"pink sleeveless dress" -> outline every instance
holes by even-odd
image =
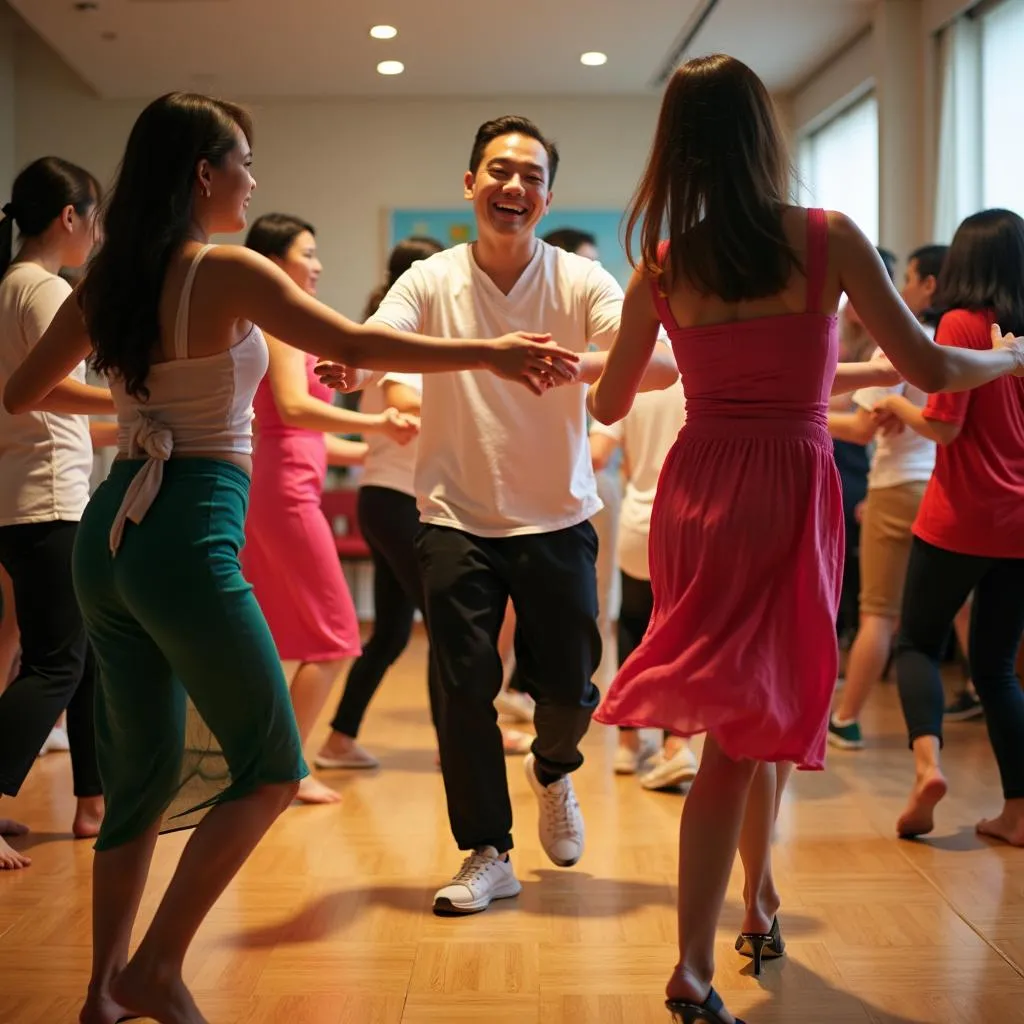
[[[242,567],[267,620],[282,660],[321,662],[356,656],[361,652],[358,618],[338,557],[331,528],[321,510],[321,499],[327,466],[324,433],[286,426],[279,416],[269,381],[265,376],[254,397],[257,431]],[[306,368],[310,395],[330,402],[331,390],[320,383],[313,371],[317,358],[307,355]]]
[[[687,396],[687,421],[663,466],[652,516],[649,553],[654,600],[653,619],[641,644],[621,668],[594,718],[607,724],[662,728],[682,737],[708,732],[730,758],[795,762],[801,769],[818,770],[824,767],[828,716],[839,663],[835,625],[843,565],[844,531],[841,490],[827,427],[826,406],[837,363],[837,321],[819,310],[827,260],[827,222],[821,209],[808,212],[807,311],[800,313],[704,327],[679,328],[663,295],[656,290],[657,309],[671,340]]]

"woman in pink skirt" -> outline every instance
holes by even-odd
[[[286,671],[299,732],[305,742],[344,663],[360,653],[359,623],[338,557],[331,529],[320,508],[327,465],[359,462],[366,446],[333,436],[337,433],[381,430],[400,445],[410,442],[418,431],[418,421],[389,408],[373,416],[334,407],[331,392],[312,372],[317,359],[268,336],[271,365],[254,398],[257,436],[242,566],[270,627]],[[291,216],[268,213],[253,224],[245,244],[274,261],[303,289],[314,295],[320,270],[313,226]],[[341,796],[310,775],[301,781],[297,798],[304,803],[335,803]]]
[[[1024,368],[1024,346],[1010,338],[995,352],[936,347],[898,296],[875,249],[847,217],[789,206],[788,159],[769,95],[755,73],[734,58],[717,55],[689,62],[677,70],[666,92],[650,159],[632,208],[626,238],[642,222],[640,260],[624,301],[620,332],[588,401],[594,417],[607,424],[627,414],[662,323],[672,341],[687,397],[687,422],[665,462],[652,515],[649,556],[655,608],[648,631],[613,683],[596,718],[608,724],[662,728],[682,737],[707,732],[702,762],[685,805],[680,839],[679,958],[667,986],[668,1006],[677,1021],[734,1024],[713,986],[715,933],[737,847],[746,872],[745,915],[736,951],[759,962],[784,950],[777,917],[780,901],[771,873],[770,839],[787,765],[821,770],[837,662],[835,623],[843,561],[843,510],[825,412],[829,393],[861,385],[876,364],[853,364],[837,374],[836,312],[841,292],[848,292],[867,328],[906,379],[926,391],[968,389]],[[668,225],[669,240],[659,241],[660,226]]]

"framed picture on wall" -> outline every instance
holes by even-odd
[[[623,214],[621,210],[599,209],[561,209],[556,207],[539,223],[537,233],[542,237],[558,229],[572,228],[591,234],[596,238],[600,262],[625,288],[631,275],[621,237]],[[404,238],[416,235],[432,237],[447,246],[474,241],[476,237],[475,223],[471,206],[467,203],[464,207],[452,209],[396,209],[391,211],[389,219],[388,249]]]

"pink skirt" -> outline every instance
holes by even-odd
[[[243,573],[250,583],[267,620],[282,660],[308,662],[332,661],[360,655],[361,645],[357,614],[338,557],[331,528],[319,505],[326,472],[326,451],[323,435],[312,430],[262,435],[256,447],[250,501],[246,522],[246,541],[241,558]]]
[[[828,716],[839,663],[835,625],[843,565],[844,529],[840,485],[827,433],[808,427],[802,436],[748,437],[710,436],[686,427],[663,466],[652,518],[649,555],[655,607],[644,639],[620,669],[594,719],[607,724],[664,729],[682,738],[708,732],[730,758],[795,762],[801,769],[816,770],[824,767]]]

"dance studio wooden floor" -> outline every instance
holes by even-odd
[[[327,773],[345,799],[338,807],[293,807],[281,818],[211,914],[186,961],[187,979],[212,1024],[660,1024],[667,1020],[660,993],[674,960],[674,881],[680,796],[642,792],[635,780],[611,775],[612,734],[595,726],[577,785],[588,828],[586,854],[577,869],[558,870],[545,860],[536,837],[535,807],[516,759],[508,762],[518,823],[516,861],[524,893],[473,918],[441,919],[430,914],[432,892],[456,870],[460,857],[450,841],[422,693],[423,642],[417,641],[388,679],[366,725],[365,742],[384,762],[378,774]],[[929,842],[899,843],[892,834],[911,770],[892,686],[880,688],[868,725],[881,733],[873,749],[860,754],[831,752],[827,773],[797,777],[783,815],[776,857],[789,955],[756,980],[731,948],[739,920],[739,875],[734,878],[719,937],[717,985],[732,1009],[753,1024],[954,1022],[965,1024],[1024,1022],[1024,852],[981,842],[970,827],[980,814],[998,810],[998,781],[979,722],[949,728],[946,760],[953,785],[935,836]],[[4,801],[5,811],[33,827],[32,868],[0,876],[0,1023],[55,1024],[73,1020],[88,976],[90,844],[67,839],[72,811],[67,754],[44,757],[17,801]],[[141,919],[148,920],[186,837],[162,838]]]

